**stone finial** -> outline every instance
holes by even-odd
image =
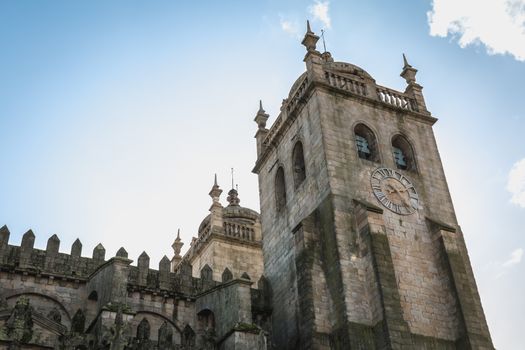
[[[404,64],[402,72],[400,75],[402,77],[406,80],[407,84],[412,84],[416,82],[416,79],[417,69],[413,68],[409,63],[404,53],[403,56],[403,60]]]
[[[181,257],[180,255],[181,249],[184,244],[180,238],[180,229],[178,229],[177,234],[177,236],[172,245],[172,247],[174,251],[174,256],[177,257]]]
[[[403,60],[404,64],[403,69],[400,76],[404,78],[407,84],[405,91],[405,95],[406,94],[414,99],[416,104],[415,108],[418,112],[423,113],[430,114],[427,110],[426,105],[422,91],[423,87],[416,82],[416,75],[418,70],[413,67],[409,64],[405,54],[403,54]]]
[[[265,130],[266,128],[266,124],[269,117],[269,116],[263,108],[262,104],[262,100],[260,100],[259,107],[259,109],[254,119],[254,120],[257,124],[259,129],[261,130]]]
[[[57,254],[59,250],[60,242],[60,240],[56,234],[54,234],[48,239],[46,249],[47,254]]]
[[[122,247],[117,251],[116,256],[119,257],[126,258],[127,260],[128,256],[128,252],[124,249],[126,248]]]
[[[106,253],[105,249],[101,243],[99,243],[93,250],[92,258],[97,261],[104,261],[105,259],[105,253]]]
[[[239,206],[240,200],[238,197],[238,192],[237,190],[232,188],[228,193],[227,202],[228,200],[229,204],[228,206]]]
[[[214,179],[214,185],[213,185],[211,190],[210,190],[209,194],[212,199],[214,204],[219,202],[220,195],[221,195],[223,191],[220,188],[217,182],[217,174],[215,174]]]
[[[72,245],[71,250],[71,256],[76,257],[80,257],[81,255],[82,249],[82,245],[81,241],[77,238]]]
[[[408,61],[405,54],[403,52],[402,57],[403,55],[404,68],[412,67],[408,62]]]
[[[212,199],[212,204],[209,210],[211,213],[210,224],[213,229],[214,226],[218,227],[223,227],[222,216],[222,206],[219,200],[221,195],[222,191],[217,183],[217,178],[215,173],[214,185],[209,193]]]
[[[173,271],[174,272],[176,268],[181,261],[182,260],[182,256],[180,255],[181,249],[184,244],[181,239],[180,236],[180,229],[178,229],[177,234],[177,236],[172,245],[172,247],[174,251],[174,255],[171,261],[171,271]]]
[[[309,21],[307,19],[307,30],[303,39],[301,43],[304,47],[305,46],[308,52],[316,52],[316,44],[319,39],[319,36],[315,35],[315,33],[311,30]]]
[[[241,278],[249,280],[251,280],[250,276],[246,273],[248,272],[244,272],[241,276]]]

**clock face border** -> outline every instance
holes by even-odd
[[[395,170],[388,168],[382,167],[376,169],[372,172],[370,180],[372,191],[379,202],[385,207],[396,214],[403,215],[412,215],[419,207],[419,196],[413,184],[406,176]],[[386,185],[392,189],[387,195],[384,190]],[[393,196],[397,196],[404,204],[399,204],[400,201],[393,200]],[[386,180],[390,183],[385,184]],[[408,195],[407,197],[404,193]]]

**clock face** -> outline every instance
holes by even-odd
[[[372,173],[371,180],[371,184],[373,192],[376,197],[385,207],[394,212],[401,215],[408,215],[413,213],[419,208],[419,200],[418,195],[413,185],[409,179],[397,171],[389,168],[378,168]]]

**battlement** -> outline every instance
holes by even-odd
[[[17,270],[42,274],[54,275],[59,277],[80,280],[88,278],[97,268],[105,262],[105,248],[100,244],[93,248],[92,257],[82,257],[82,243],[78,239],[71,245],[71,254],[59,253],[60,241],[56,235],[51,236],[48,240],[47,245],[45,250],[34,248],[35,236],[31,229],[22,236],[22,241],[20,246],[9,245],[9,240],[10,232],[5,224],[0,230],[0,266],[2,270]]]
[[[56,235],[49,237],[45,251],[34,247],[35,236],[31,229],[22,236],[22,241],[20,246],[9,245],[10,230],[4,225],[0,230],[0,270],[28,275],[46,276],[64,281],[87,282],[108,264],[111,264],[114,259],[118,259],[124,262],[128,267],[127,289],[131,292],[137,291],[157,293],[161,291],[165,294],[180,295],[194,295],[215,287],[232,279],[225,270],[222,281],[214,281],[212,269],[208,265],[201,273],[201,277],[192,277],[192,266],[186,261],[181,262],[175,272],[171,272],[170,260],[165,256],[159,261],[158,270],[150,269],[150,259],[145,251],[137,258],[137,266],[132,266],[126,250],[122,247],[117,251],[115,257],[106,260],[106,251],[102,244],[98,244],[93,250],[91,257],[82,257],[82,244],[78,238],[72,245],[70,254],[59,252],[60,240]],[[243,278],[250,280],[249,276],[245,273]]]

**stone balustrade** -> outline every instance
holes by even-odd
[[[361,82],[339,75],[335,74],[331,72],[325,72],[325,77],[327,80],[328,84],[334,87],[344,90],[349,91],[355,94],[363,96],[367,96],[367,89],[365,84]]]
[[[377,96],[380,101],[394,106],[413,111],[418,111],[417,105],[415,99],[411,98],[400,92],[384,87],[380,86],[376,86]]]

